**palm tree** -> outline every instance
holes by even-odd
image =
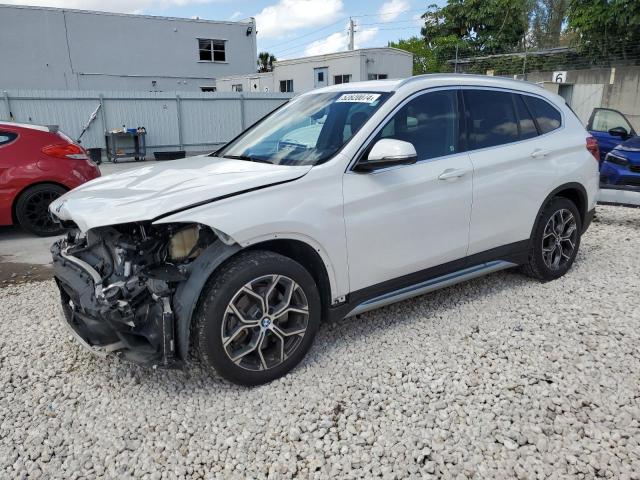
[[[262,52],[258,54],[258,59],[257,63],[258,67],[258,72],[269,72],[273,70],[273,64],[276,60],[276,57],[268,52]]]

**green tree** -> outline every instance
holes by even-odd
[[[559,46],[561,42],[561,36],[566,18],[569,5],[569,0],[539,0],[534,3],[533,7],[530,32],[532,45],[539,48],[551,48]]]
[[[389,42],[387,46],[399,49],[404,50],[413,54],[413,74],[416,75],[435,72],[439,71],[439,66],[435,59],[433,54],[424,39],[415,36],[408,39],[402,39],[395,42]]]
[[[445,6],[430,5],[423,16],[424,24],[421,32],[429,47],[433,49],[436,57],[441,61],[454,58],[457,48],[459,56],[479,54],[494,54],[511,52],[521,45],[527,31],[533,0],[449,0]]]
[[[602,60],[633,59],[637,61],[640,54],[640,1],[636,0],[570,0],[568,11],[568,25],[577,35],[577,41],[580,52],[595,61]]]
[[[275,56],[266,51],[259,53],[257,62],[258,68],[258,72],[269,72],[273,70],[273,64],[277,60]]]

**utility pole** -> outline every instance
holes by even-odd
[[[455,60],[454,67],[454,73],[457,73],[458,54],[458,44],[456,40]]]
[[[354,50],[354,38],[355,28],[353,19],[350,16],[349,23],[349,39],[348,50]]]

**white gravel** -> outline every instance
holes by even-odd
[[[640,254],[640,210],[600,206],[597,219],[585,237],[576,264],[566,277],[543,285],[512,272],[500,273],[321,328],[314,348],[300,367],[283,379],[258,388],[248,389],[226,384],[199,371],[148,371],[117,360],[94,358],[68,339],[57,319],[57,298],[52,281],[1,288],[0,385],[0,478],[372,478],[426,478],[640,478]]]

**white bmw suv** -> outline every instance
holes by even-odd
[[[291,100],[214,153],[97,178],[54,201],[49,210],[71,233],[52,247],[56,281],[60,290],[65,323],[79,341],[96,352],[113,353],[143,365],[181,366],[191,355],[232,382],[248,385],[265,383],[290,371],[309,349],[322,320],[344,318],[494,271],[519,266],[529,275],[545,282],[563,276],[574,262],[582,235],[593,217],[598,186],[598,147],[562,99],[533,84],[484,76],[428,75],[408,79],[344,84],[315,90]]]

